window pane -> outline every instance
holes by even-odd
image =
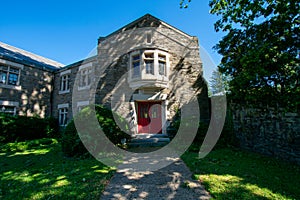
[[[147,60],[145,61],[146,65],[146,73],[149,74],[153,74],[154,76],[154,64],[152,60],[148,61],[150,60]]]
[[[136,55],[131,58],[133,59],[131,60],[136,61],[140,60],[140,55]]]
[[[8,80],[8,84],[13,85],[17,85],[18,79],[18,75],[16,74],[9,74]]]
[[[0,66],[0,71],[7,71],[8,69],[8,67],[6,66]]]
[[[159,74],[161,75],[165,75],[165,68],[166,64],[163,62],[159,61]]]
[[[7,74],[6,72],[1,72],[0,70],[0,83],[5,84],[6,84],[6,80]]]
[[[159,55],[159,60],[164,61],[166,61],[166,56],[162,55]]]
[[[10,67],[10,71],[9,69],[10,72],[19,74],[19,69],[17,68]]]
[[[145,53],[145,58],[148,59],[154,59],[154,53]]]

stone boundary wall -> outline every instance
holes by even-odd
[[[261,153],[265,155],[269,155],[296,163],[300,165],[300,113],[285,112],[281,109],[276,109],[268,107],[257,107],[245,106],[231,105],[234,127],[234,131],[239,143],[240,147],[246,149]]]

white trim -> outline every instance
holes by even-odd
[[[77,102],[77,107],[84,106],[88,106],[89,105],[89,101],[79,101],[81,102]]]
[[[0,58],[0,63],[8,65],[19,68],[23,70],[24,66],[24,65],[9,61],[1,59]]]
[[[79,71],[86,68],[91,67],[92,67],[92,63],[93,64],[91,61],[90,63],[86,63],[82,65],[79,67]]]
[[[18,91],[22,90],[22,86],[20,85],[15,86],[17,85],[8,85],[0,83],[0,88],[4,88],[9,89],[20,90]]]
[[[78,85],[78,91],[85,90],[89,90],[90,89],[90,85],[86,85],[88,86],[79,87]]]
[[[60,76],[62,76],[66,74],[70,74],[71,73],[71,69],[68,70],[60,72]]]
[[[0,99],[0,105],[7,106],[12,106],[19,107],[19,102],[9,101],[1,101]]]
[[[65,94],[70,92],[70,89],[66,90],[60,90],[59,92],[59,96],[61,94]]]
[[[68,108],[69,107],[69,103],[64,103],[66,104],[58,104],[58,109],[64,108]]]

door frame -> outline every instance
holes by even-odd
[[[136,102],[136,108],[137,124],[137,134],[162,134],[164,133],[164,129],[163,126],[164,128],[165,116],[166,116],[165,109],[164,100],[138,100],[134,101]],[[140,110],[139,103],[159,103],[161,106],[160,114],[161,122],[160,121],[161,127],[161,131],[157,133],[140,133],[139,130],[139,122],[140,112],[139,114]]]

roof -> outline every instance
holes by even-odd
[[[99,43],[104,40],[115,34],[122,32],[123,32],[136,26],[138,26],[139,23],[141,23],[141,25],[145,27],[149,26],[153,26],[153,23],[145,23],[148,22],[156,22],[156,25],[161,24],[162,24],[170,28],[183,35],[187,37],[192,37],[192,36],[186,33],[171,25],[163,21],[158,18],[157,18],[150,14],[145,14],[145,15],[141,17],[126,25],[112,33],[104,37],[99,37],[98,42]]]
[[[6,59],[15,62],[22,64],[26,64],[26,65],[43,69],[54,70],[58,69],[64,66],[64,65],[58,62],[52,60],[32,53],[15,47],[9,45],[4,43],[0,42],[0,58]]]

